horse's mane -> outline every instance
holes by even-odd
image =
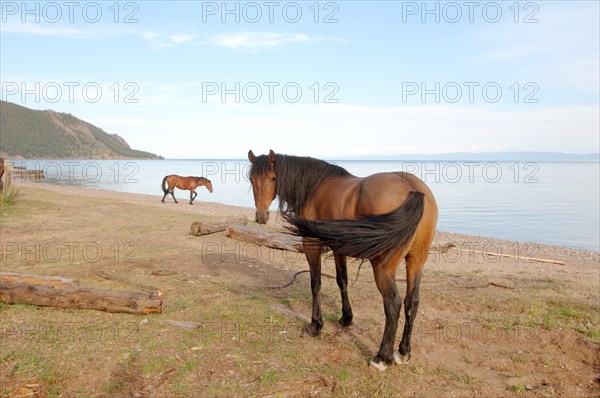
[[[352,175],[342,167],[309,157],[301,157],[276,154],[275,168],[277,183],[276,193],[279,198],[279,210],[284,214],[292,212],[295,214],[299,214],[306,202],[325,179],[333,177],[346,177]],[[250,176],[255,175],[262,175],[266,174],[271,166],[268,159],[268,155],[261,155],[256,158],[250,170]]]
[[[207,179],[207,178],[199,176],[196,176],[196,178],[204,181],[208,181],[206,182],[211,181]]]

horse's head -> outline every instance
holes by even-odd
[[[206,187],[211,194],[213,191],[212,183],[211,180],[206,179],[205,184]]]
[[[256,210],[255,216],[258,224],[266,224],[269,218],[269,208],[276,196],[276,173],[275,169],[276,157],[275,153],[271,149],[268,155],[263,155],[256,157],[251,150],[248,153],[248,158],[252,165],[250,169],[249,175],[252,186]]]

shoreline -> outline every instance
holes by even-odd
[[[46,190],[68,195],[119,200],[138,205],[151,206],[192,214],[204,215],[210,217],[236,215],[245,215],[253,222],[254,212],[253,208],[206,201],[195,201],[193,206],[188,205],[186,200],[182,199],[178,205],[168,201],[161,203],[159,195],[115,191],[107,189],[78,186],[59,185],[28,180],[24,181],[13,180],[15,187],[27,187],[32,188],[39,186]],[[437,230],[434,245],[438,242],[442,244],[451,242],[465,250],[485,251],[491,253],[497,252],[507,254],[511,253],[518,256],[554,259],[555,260],[583,260],[600,262],[600,252],[588,249],[547,244],[543,243],[501,239],[487,236],[466,234],[452,231]],[[280,217],[275,216],[267,223],[272,227],[280,227]]]

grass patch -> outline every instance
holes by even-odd
[[[333,322],[337,322],[341,317],[341,312],[335,312],[333,313],[324,313],[323,315],[323,319],[326,321]]]
[[[185,297],[181,297],[177,299],[173,305],[173,310],[178,310],[188,308],[194,305],[193,301],[190,299]]]
[[[260,383],[270,387],[275,385],[280,380],[281,376],[280,372],[278,370],[274,369],[269,369],[269,370],[265,372],[260,374],[259,379]]]
[[[513,330],[518,326],[534,329],[554,330],[560,328],[570,329],[589,337],[593,343],[600,344],[600,311],[596,307],[584,304],[565,301],[549,300],[545,302],[536,300],[531,302],[516,300],[511,308],[511,312],[500,315],[496,314],[482,314],[478,320],[483,327],[490,330],[495,329]]]
[[[365,379],[360,381],[356,388],[359,396],[378,398],[390,397],[394,397],[398,396],[398,392],[395,386],[384,379],[376,378]]]
[[[341,382],[346,382],[350,380],[352,374],[351,373],[350,369],[346,366],[342,366],[338,372],[337,375],[338,380],[343,381]]]
[[[0,358],[0,364],[9,361],[15,361],[14,365],[17,373],[23,375],[20,377],[28,378],[35,375],[36,380],[42,381],[48,384],[47,393],[49,397],[55,397],[59,395],[59,385],[62,381],[60,375],[56,372],[55,367],[51,360],[48,360],[35,352],[14,351],[5,355]]]
[[[7,207],[13,205],[16,201],[19,191],[13,184],[9,182],[5,182],[2,191],[0,191],[0,209],[4,210],[5,205]]]
[[[526,391],[526,387],[522,385],[512,385],[511,387],[512,391],[513,391],[520,394]]]
[[[160,358],[156,359],[148,359],[144,364],[143,368],[143,372],[145,376],[151,376],[167,370],[168,365],[164,359]]]
[[[171,392],[174,394],[187,394],[190,392],[191,388],[189,384],[184,382],[178,382],[172,383]]]
[[[524,312],[526,317],[521,324],[524,326],[534,328],[543,328],[549,330],[553,330],[560,327],[572,329],[593,339],[598,339],[600,336],[600,323],[598,320],[600,315],[597,309],[590,306],[575,303],[559,302],[552,299],[547,302],[533,302]]]
[[[198,367],[199,363],[200,362],[196,359],[185,360],[185,364],[184,366],[186,371],[188,372],[192,372]]]

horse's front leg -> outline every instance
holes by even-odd
[[[321,310],[320,289],[321,291],[321,255],[322,249],[319,241],[305,238],[303,241],[303,249],[310,268],[312,299],[312,313],[311,322],[305,332],[314,337],[320,335],[323,326],[323,322]]]
[[[175,197],[174,194],[174,192],[175,188],[173,187],[170,191],[170,193],[172,197],[173,198],[175,203],[179,203],[178,202]]]
[[[196,198],[197,194],[195,191],[196,190],[190,190],[190,205],[192,205],[195,198]]]

